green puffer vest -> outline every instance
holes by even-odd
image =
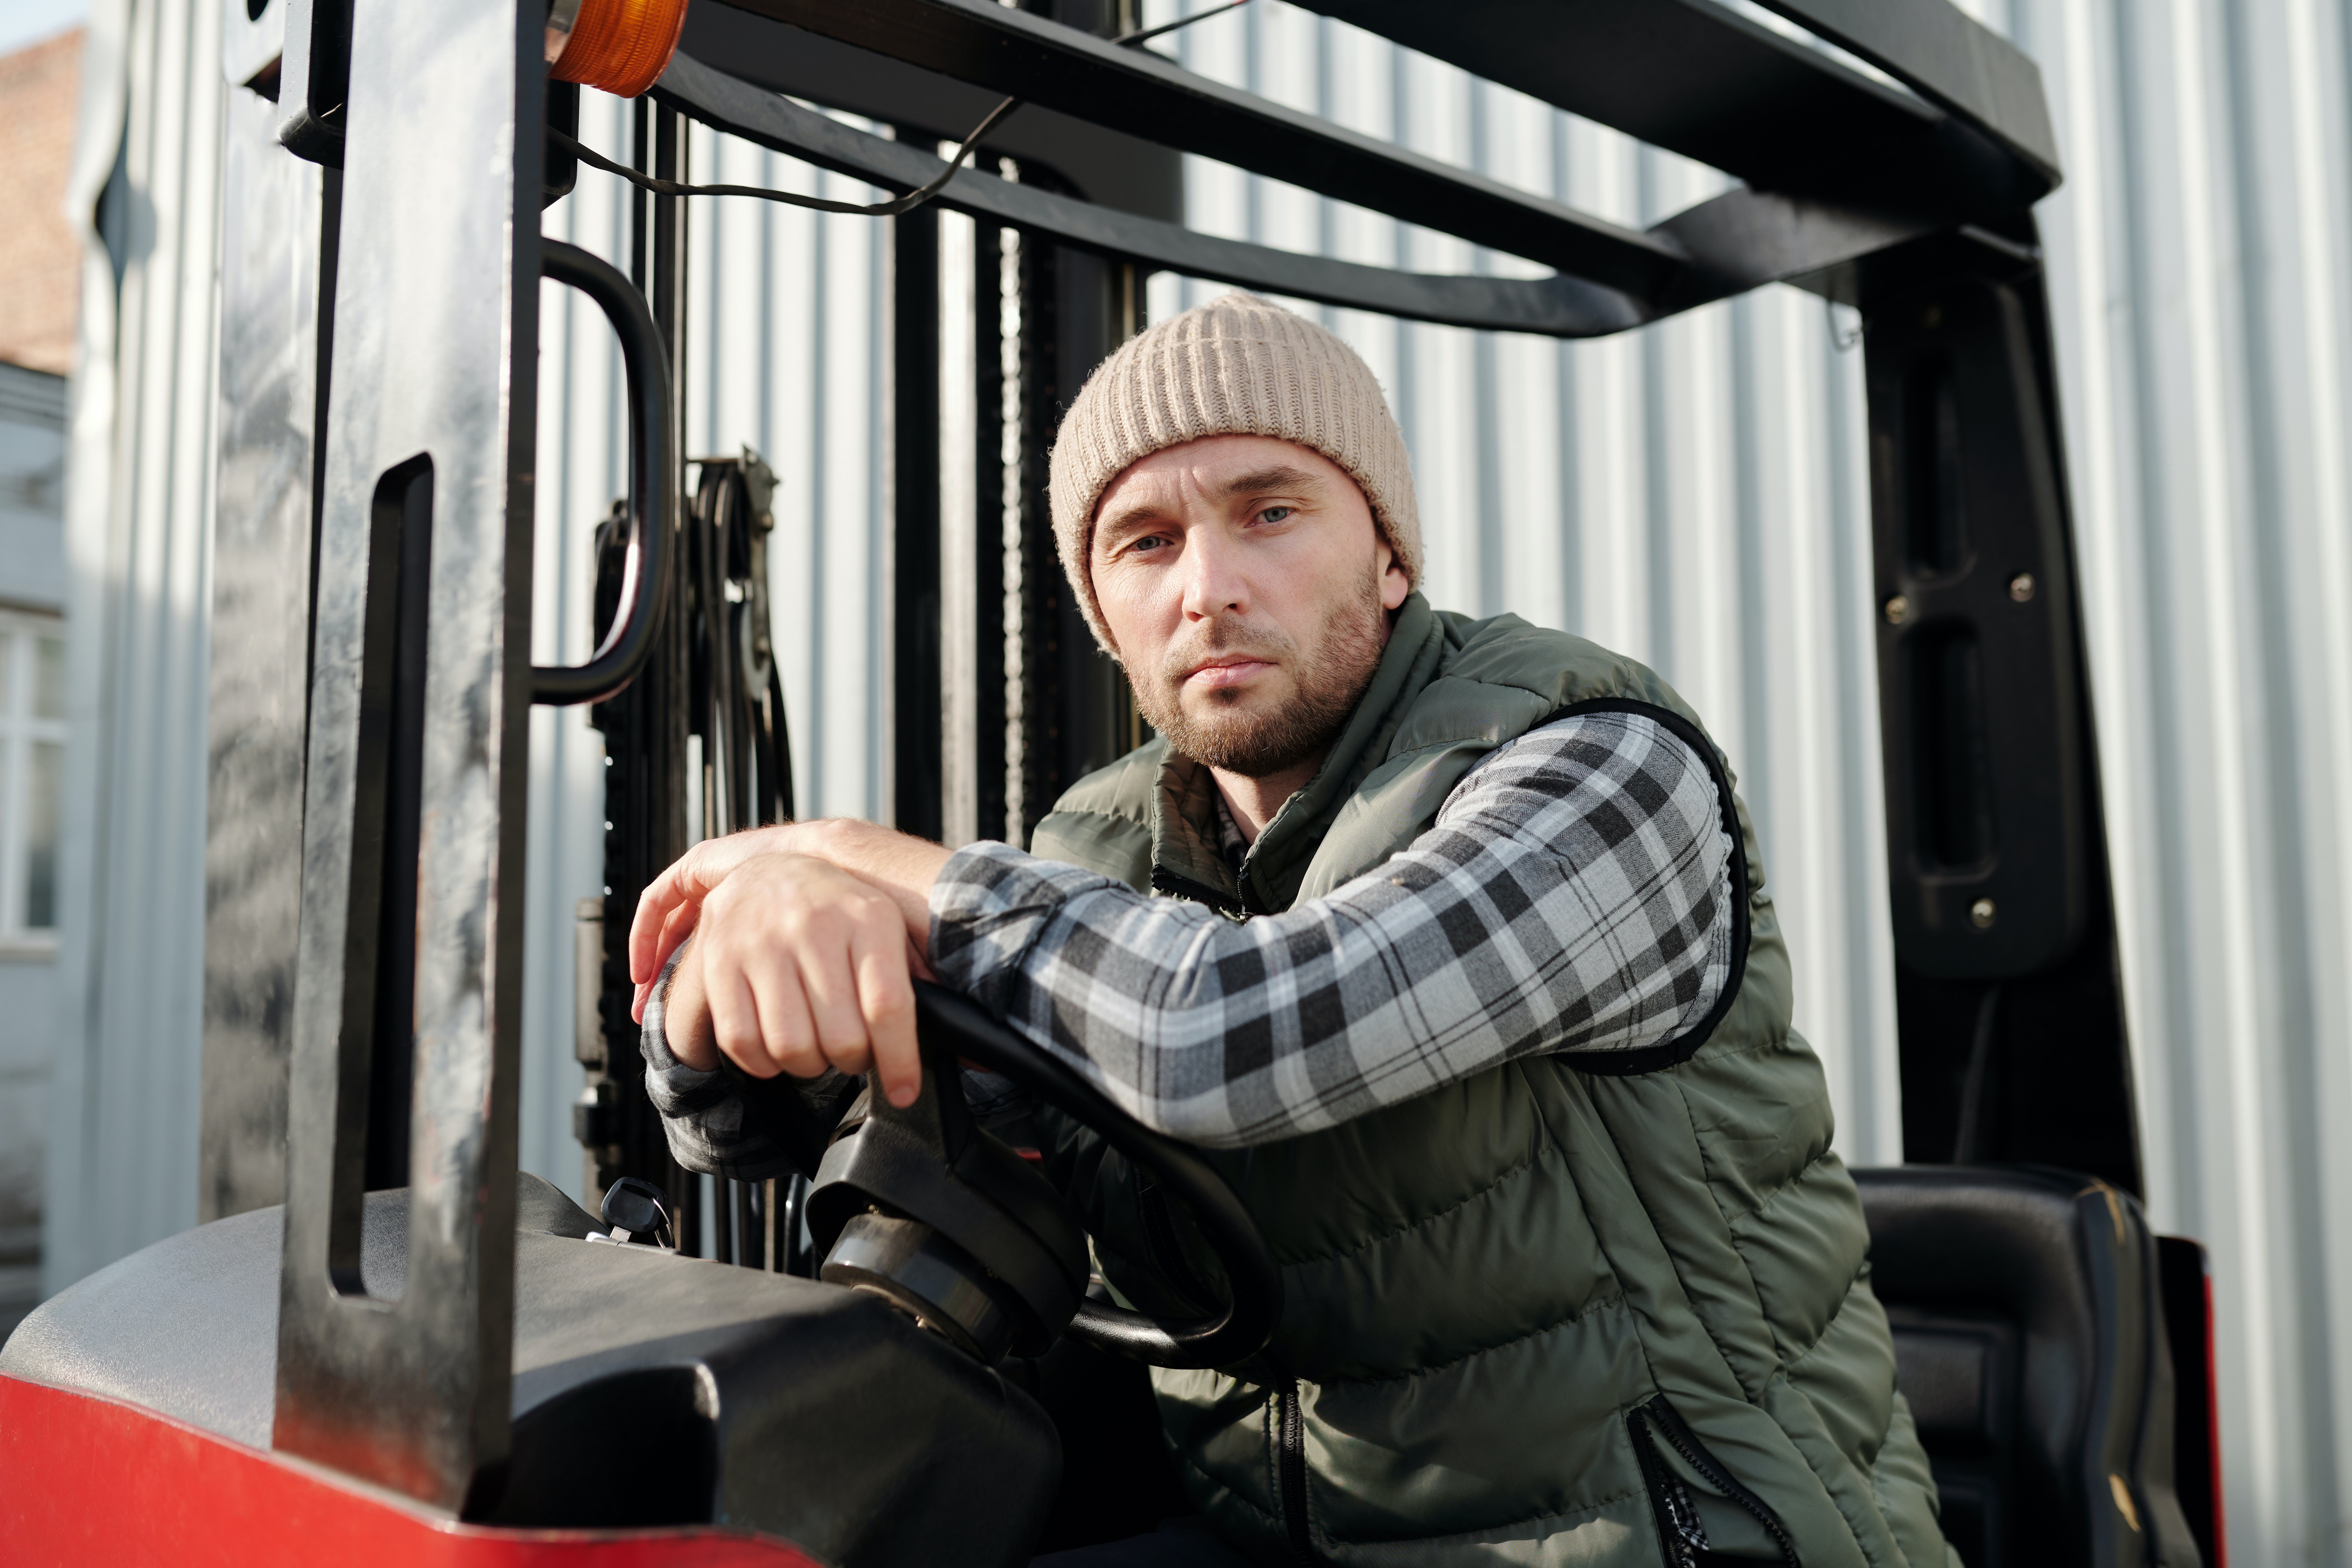
[[[1686,1564],[1693,1517],[1714,1552],[1818,1568],[1958,1568],[1940,1534],[1929,1468],[1895,1384],[1888,1322],[1866,1282],[1867,1234],[1854,1185],[1831,1147],[1832,1116],[1821,1064],[1790,1026],[1790,973],[1748,822],[1719,752],[1706,742],[1744,848],[1748,941],[1744,974],[1710,1029],[1635,1063],[1526,1058],[1331,1130],[1212,1157],[1247,1204],[1284,1269],[1285,1317],[1265,1354],[1227,1372],[1155,1372],[1163,1420],[1191,1497],[1230,1541],[1260,1561],[1393,1564]],[[1373,682],[1320,773],[1268,824],[1234,880],[1220,857],[1206,775],[1155,742],[1073,786],[1036,831],[1035,853],[1248,914],[1328,893],[1411,843],[1479,757],[1577,704],[1637,709],[1702,742],[1694,714],[1654,672],[1589,642],[1506,616],[1481,623],[1432,611],[1417,594],[1404,605]],[[1158,1310],[1201,1312],[1217,1288],[1213,1263],[1158,1194],[1081,1128],[1044,1117],[1048,1168],[1087,1214],[1106,1276],[1123,1298]]]

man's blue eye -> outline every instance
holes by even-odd
[[[1266,508],[1260,515],[1262,521],[1278,523],[1286,519],[1297,510],[1286,506]]]

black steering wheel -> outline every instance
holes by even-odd
[[[1222,1315],[1176,1324],[1083,1298],[1066,1331],[1105,1349],[1157,1365],[1180,1368],[1217,1367],[1241,1361],[1262,1351],[1280,1320],[1283,1290],[1279,1268],[1250,1214],[1223,1177],[1191,1147],[1151,1131],[1117,1107],[1068,1065],[1007,1027],[970,999],[937,985],[918,982],[919,1025],[927,1035],[945,1035],[947,1047],[1078,1120],[1147,1173],[1182,1205],[1223,1268],[1233,1294]]]
[[[1231,1186],[1195,1150],[1143,1127],[1059,1058],[1030,1043],[963,995],[918,981],[915,993],[925,1072],[921,1097],[904,1110],[864,1093],[831,1128],[787,1079],[758,1080],[721,1064],[751,1116],[814,1176],[806,1214],[828,1280],[876,1291],[985,1362],[1007,1353],[1039,1354],[1060,1331],[1146,1363],[1176,1368],[1228,1367],[1265,1347],[1282,1314],[1281,1274],[1260,1232]],[[986,1068],[1090,1128],[1182,1206],[1222,1268],[1230,1295],[1221,1312],[1191,1321],[1168,1321],[1087,1298],[1088,1264],[1082,1226],[1071,1207],[1028,1163],[971,1122],[957,1077],[959,1059]]]

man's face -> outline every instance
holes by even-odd
[[[1130,466],[1103,492],[1088,558],[1097,600],[1145,717],[1184,756],[1246,776],[1268,776],[1318,758],[1330,744],[1370,679],[1387,638],[1388,613],[1402,604],[1412,585],[1376,526],[1366,497],[1344,470],[1313,450],[1269,437],[1218,435],[1165,449]]]

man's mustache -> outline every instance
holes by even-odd
[[[1161,672],[1171,684],[1180,682],[1208,660],[1238,656],[1279,662],[1296,653],[1294,643],[1278,632],[1244,624],[1218,622],[1183,648],[1171,650],[1162,658]]]

